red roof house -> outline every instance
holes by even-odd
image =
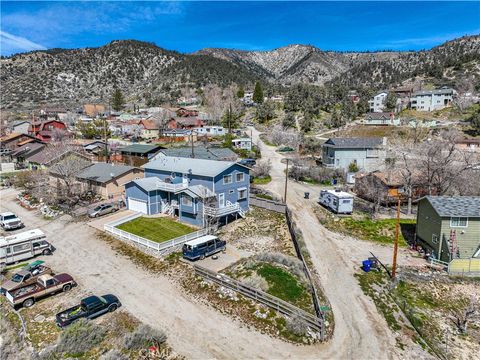
[[[202,127],[205,125],[205,121],[203,119],[196,117],[176,117],[178,118],[173,118],[168,121],[167,126],[168,129],[192,129],[198,127]]]
[[[62,131],[67,132],[67,128],[65,124],[58,120],[49,120],[47,121],[38,122],[30,124],[29,133],[30,135],[34,136],[42,141],[47,142],[51,141],[55,131]]]

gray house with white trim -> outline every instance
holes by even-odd
[[[355,163],[360,170],[369,172],[382,169],[385,161],[386,153],[385,147],[386,145],[386,138],[329,138],[322,146],[322,162],[323,166],[330,168],[348,170],[350,164]]]
[[[232,162],[163,156],[144,165],[145,177],[141,179],[136,179],[125,185],[127,204],[128,209],[151,215],[153,214],[164,213],[176,217],[181,221],[200,227],[206,226],[208,217],[218,218],[220,222],[226,222],[230,218],[244,215],[249,208],[250,178],[248,167]]]

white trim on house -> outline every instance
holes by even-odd
[[[450,227],[453,228],[467,228],[468,226],[468,217],[452,217],[454,216],[450,217]],[[465,225],[453,225],[452,222],[453,219],[458,219],[459,224],[461,220],[463,219],[467,220],[465,222]]]

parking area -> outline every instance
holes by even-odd
[[[110,215],[106,215],[98,218],[93,219],[88,222],[88,225],[98,230],[104,231],[104,225],[111,222],[121,219],[121,218],[129,216],[135,214],[135,212],[130,210],[124,209],[126,210],[120,210]]]
[[[241,259],[253,255],[250,252],[243,250],[238,249],[234,246],[227,243],[227,248],[225,253],[220,252],[212,256],[206,257],[205,259],[192,262],[193,263],[213,271],[218,272],[222,270],[235,263]]]

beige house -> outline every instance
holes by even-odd
[[[90,190],[106,199],[121,196],[123,195],[125,190],[124,185],[129,182],[136,179],[143,178],[143,169],[137,168],[132,166],[108,164],[109,163],[96,163],[82,170],[82,171],[76,176],[84,191]]]
[[[159,137],[159,126],[152,120],[140,120],[138,124],[140,126],[141,130],[141,137],[144,139],[154,139]]]

